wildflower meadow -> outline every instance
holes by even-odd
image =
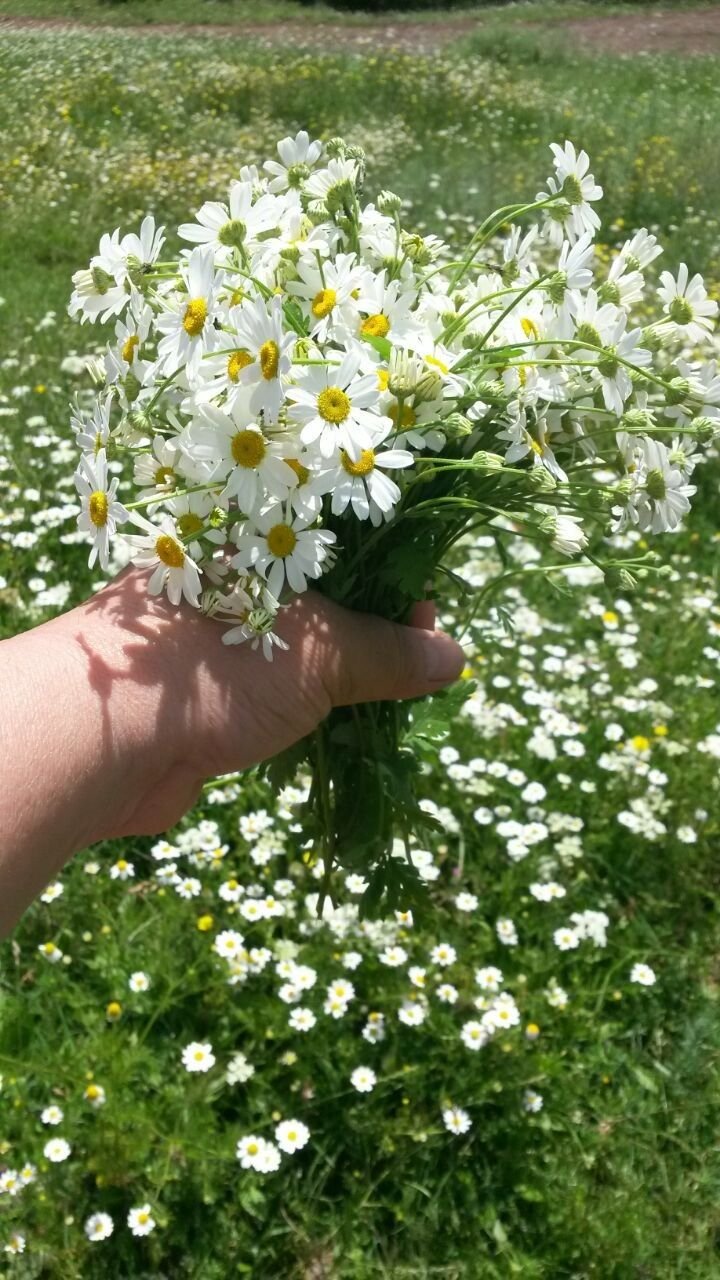
[[[720,1273],[719,1152],[720,600],[718,578],[720,220],[715,156],[720,129],[718,58],[706,49],[643,54],[562,37],[568,15],[579,29],[599,6],[541,3],[377,15],[283,2],[206,6],[203,23],[266,23],[255,35],[158,29],[157,4],[13,3],[0,30],[3,67],[0,252],[0,639],[26,631],[89,597],[131,559],[148,571],[148,588],[214,618],[217,645],[251,646],[283,664],[282,614],[289,595],[313,586],[335,600],[400,619],[431,590],[441,627],[462,642],[467,665],[451,689],[422,702],[336,711],[314,737],[266,767],[212,779],[181,823],[158,836],[106,841],[76,855],[0,946],[0,1274],[9,1278],[343,1280],[502,1277],[709,1280]],[[647,5],[601,6],[619,24],[648,19]],[[195,7],[178,0],[163,6],[162,23],[195,21]]]

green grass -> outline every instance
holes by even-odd
[[[622,14],[639,5],[636,0],[515,0],[515,4],[497,0],[456,0],[448,7],[428,5],[420,0],[417,5],[398,3],[379,13],[371,3],[364,9],[361,0],[353,7],[342,0],[337,6],[320,0],[303,3],[298,0],[199,0],[0,0],[0,17],[57,18],[108,25],[177,23],[234,25],[288,19],[310,23],[325,22],[360,24],[370,21],[399,20],[444,23],[468,16],[479,16],[490,23],[561,22],[568,17]],[[713,6],[714,0],[649,0],[638,0],[644,11],[699,9]]]
[[[0,15],[13,17],[58,18],[109,25],[174,23],[235,25],[286,20],[309,23],[326,22],[358,24],[387,16],[362,12],[362,5],[348,11],[322,2],[304,4],[296,0],[202,0],[0,0]],[[410,17],[413,21],[447,19],[472,14],[493,4],[497,0],[466,0],[465,4],[456,5],[445,15],[436,10],[409,9],[401,4],[389,12],[392,17]]]
[[[527,587],[511,604],[525,630],[511,638],[476,630],[476,673],[492,700],[511,703],[530,723],[482,730],[459,720],[450,739],[463,760],[500,761],[547,786],[546,810],[582,819],[582,857],[558,863],[568,898],[544,907],[527,892],[541,856],[557,856],[558,835],[522,864],[508,860],[501,837],[471,816],[479,805],[504,803],[522,819],[517,789],[504,780],[455,781],[429,752],[426,794],[457,816],[460,830],[438,836],[431,850],[440,869],[431,916],[402,940],[421,966],[437,941],[457,947],[458,1006],[433,1005],[422,1029],[402,1027],[395,1014],[409,988],[404,971],[382,967],[368,938],[335,939],[325,928],[304,939],[290,921],[248,927],[216,893],[233,870],[244,885],[289,877],[300,920],[316,883],[283,816],[274,818],[283,848],[268,873],[252,864],[237,828],[239,814],[275,805],[265,785],[254,782],[226,806],[205,803],[192,817],[217,819],[227,852],[219,866],[182,867],[202,880],[201,896],[186,902],[156,884],[149,839],[95,849],[100,873],[88,875],[82,855],[64,875],[62,898],[33,907],[0,957],[0,1165],[39,1164],[42,1185],[0,1200],[0,1247],[13,1227],[27,1235],[27,1254],[2,1261],[11,1280],[105,1280],[106,1276],[269,1280],[506,1280],[714,1280],[720,1269],[720,1072],[717,759],[698,748],[719,722],[718,662],[717,464],[706,469],[689,530],[658,545],[673,574],[628,599],[631,612],[618,618],[626,649],[599,614],[618,605],[603,587],[565,596]],[[408,219],[452,237],[496,203],[536,189],[547,173],[547,142],[568,135],[587,147],[606,190],[604,246],[641,224],[659,229],[672,263],[684,257],[720,285],[718,176],[711,146],[720,126],[716,62],[667,58],[624,63],[567,53],[545,34],[509,29],[493,14],[493,33],[434,60],[251,50],[214,41],[5,35],[0,248],[0,636],[52,615],[28,583],[37,575],[81,600],[93,586],[84,548],[63,543],[74,451],[64,455],[70,394],[90,384],[59,369],[67,350],[93,351],[102,338],[64,318],[72,271],[87,261],[102,230],[135,223],[148,208],[172,224],[226,185],[241,163],[262,159],[279,135],[304,125],[326,136],[342,131],[369,148],[371,189],[390,184],[413,199]],[[211,950],[216,931],[240,927],[253,947],[294,938],[319,980],[303,1001],[319,1014],[314,1034],[291,1034],[272,967],[233,988]],[[640,755],[625,776],[602,769],[606,724],[620,720],[627,738],[648,737],[651,766],[664,774],[666,837],[647,842],[619,824],[617,815],[648,790]],[[474,970],[499,963],[527,1022],[541,1024],[536,1042],[516,1028],[476,1056],[459,1045],[458,1026],[473,1015]],[[296,1115],[311,1128],[312,1144],[267,1180],[240,1171],[233,1148],[241,1133],[271,1134],[276,1115]],[[542,711],[523,699],[522,677],[551,697],[552,706],[588,726],[584,759],[539,760],[526,745]],[[605,910],[611,919],[607,948],[558,953],[551,931],[585,908]],[[322,996],[350,947],[363,953],[353,1011],[338,1024],[321,1014]],[[47,1167],[39,1111],[53,1101],[63,1107],[71,1160]],[[187,1077],[179,1064],[183,1044],[208,1038],[219,1062],[208,1076]],[[146,1241],[134,1240],[123,1226],[128,1207],[152,1203],[159,1227]],[[469,1137],[454,1139],[441,1127],[440,1108],[448,1098],[471,1111]],[[106,1244],[86,1244],[81,1224],[97,1208],[113,1214],[116,1232]],[[257,1068],[247,1085],[225,1087],[222,1069],[239,1048]],[[361,1061],[375,1067],[381,1083],[367,1098],[350,1089],[348,1075]],[[360,1037],[369,1010],[386,1013],[388,1039],[372,1046]],[[656,967],[659,984],[648,991],[628,984],[629,967],[639,959]],[[517,952],[495,941],[494,921],[512,915],[522,938]],[[566,1011],[551,1008],[542,992],[553,975],[571,995]],[[107,1090],[107,1105],[95,1113],[83,1097],[89,1073]],[[133,882],[110,881],[107,867],[122,854],[136,865]],[[459,887],[478,894],[478,911],[465,917],[452,903]],[[519,1104],[527,1086],[544,1094],[544,1111],[529,1117]],[[72,961],[50,966],[36,949],[53,939]],[[134,969],[151,975],[147,996],[127,991]],[[21,529],[39,537],[30,548],[4,540]],[[694,824],[698,842],[684,845],[675,832]],[[105,1017],[111,999],[124,1005],[118,1023]],[[560,645],[569,653],[553,666],[548,651]],[[205,912],[215,916],[209,933],[196,927]],[[478,547],[467,554],[480,567],[488,553]]]

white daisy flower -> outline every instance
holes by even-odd
[[[307,132],[301,129],[294,138],[289,136],[281,140],[276,146],[281,161],[269,160],[264,163],[263,168],[271,177],[268,190],[272,193],[280,193],[290,189],[300,189],[310,175],[311,170],[321,156],[323,148],[321,141],[311,141]]]
[[[43,1149],[43,1154],[51,1163],[60,1163],[65,1161],[71,1154],[71,1149],[70,1144],[64,1139],[58,1137],[47,1142]]]
[[[125,282],[126,268],[125,257],[120,244],[118,228],[111,234],[104,234],[101,238],[98,252],[90,261],[89,268],[74,273],[72,280],[74,287],[68,309],[69,316],[79,316],[82,324],[89,320],[104,322],[123,311],[129,300],[130,294]]]
[[[119,481],[115,476],[108,485],[106,450],[101,449],[93,461],[87,454],[82,456],[74,478],[76,488],[81,500],[81,511],[77,519],[77,529],[93,534],[93,542],[89,555],[88,564],[91,568],[98,558],[104,572],[109,568],[110,539],[116,532],[118,523],[123,523],[129,519],[129,513],[116,498]]]
[[[584,150],[577,153],[573,144],[567,140],[562,148],[559,144],[550,144],[554,159],[555,177],[548,178],[548,189],[551,195],[562,196],[562,201],[548,210],[548,230],[555,243],[563,233],[574,243],[586,230],[594,234],[600,226],[600,217],[590,205],[602,198],[603,190],[595,181],[589,170],[589,158]],[[541,193],[535,198],[539,200],[547,198],[545,193]]]
[[[237,537],[238,552],[231,560],[232,566],[243,570],[252,568],[266,579],[269,591],[278,600],[286,586],[293,592],[306,591],[308,578],[317,580],[330,562],[330,549],[336,541],[336,534],[324,529],[308,529],[306,521],[286,510],[279,504],[274,504],[252,516],[256,531],[243,532]]]
[[[265,1140],[253,1134],[242,1137],[238,1142],[236,1148],[236,1156],[240,1163],[242,1168],[257,1170]]]
[[[149,990],[151,983],[149,976],[143,971],[135,971],[130,976],[128,983],[129,989],[136,993],[141,993]]]
[[[658,294],[664,304],[664,310],[669,320],[689,343],[701,343],[706,341],[713,328],[713,321],[718,312],[718,303],[708,298],[701,274],[696,274],[690,279],[687,264],[681,263],[676,278],[669,270],[661,273]]]
[[[649,987],[655,984],[656,980],[656,976],[654,970],[647,964],[640,962],[633,965],[630,975],[630,981],[637,984]]]
[[[276,226],[283,206],[274,195],[266,194],[255,200],[252,181],[231,183],[228,204],[216,201],[205,202],[197,213],[195,223],[183,223],[178,228],[179,237],[210,251],[210,262],[215,256],[220,264],[229,263],[236,252],[247,252],[259,236]]]
[[[114,394],[110,393],[97,399],[90,416],[75,404],[71,414],[71,425],[77,446],[84,453],[96,457],[100,451],[106,449],[110,434],[110,415]]]
[[[323,458],[332,458],[341,447],[355,461],[364,449],[372,449],[373,433],[390,423],[368,408],[377,404],[377,377],[375,373],[360,374],[361,354],[356,348],[350,348],[339,365],[310,368],[301,383],[288,389],[290,419],[301,424],[301,440],[308,445],[317,445]]]
[[[260,1173],[265,1174],[277,1171],[281,1163],[281,1156],[279,1148],[273,1143],[265,1140],[261,1140],[261,1147],[254,1166],[255,1170]]]
[[[37,949],[42,956],[51,963],[54,964],[62,960],[64,952],[52,941],[47,942],[39,945]]]
[[[163,300],[167,308],[156,317],[156,328],[163,335],[158,344],[158,372],[168,376],[184,366],[189,377],[194,377],[197,373],[203,356],[217,345],[218,333],[214,327],[215,297],[216,290],[214,265],[212,252],[202,246],[192,251],[188,260],[179,267],[188,292]]]
[[[167,513],[158,516],[158,524],[154,525],[135,510],[131,516],[133,523],[147,532],[143,535],[122,535],[133,549],[132,559],[138,566],[152,570],[148,580],[148,591],[153,595],[158,595],[165,589],[172,604],[178,605],[183,596],[193,607],[199,607],[201,586],[200,574],[197,566],[187,553],[178,536],[175,523]]]
[[[135,874],[134,865],[123,858],[120,858],[110,867],[109,872],[111,878],[123,881],[134,877]]]
[[[309,1140],[310,1132],[306,1125],[296,1120],[287,1120],[279,1123],[275,1130],[275,1139],[281,1151],[286,1154],[291,1154],[303,1148]]]
[[[62,1122],[64,1114],[61,1108],[54,1104],[45,1108],[41,1113],[40,1119],[42,1123],[55,1126]]]
[[[266,421],[275,422],[284,399],[282,379],[289,374],[296,337],[293,333],[283,333],[282,318],[282,299],[275,295],[268,305],[263,298],[257,298],[231,310],[229,320],[239,348],[251,357],[251,361],[239,370],[238,381],[252,388],[249,405],[253,414],[262,413]]]
[[[297,473],[283,460],[288,448],[286,440],[269,438],[256,423],[250,422],[236,409],[230,414],[214,405],[204,405],[192,431],[192,445],[194,457],[206,465],[211,476],[226,481],[222,496],[225,503],[235,498],[241,511],[249,512],[268,499],[283,500],[297,483]]]
[[[231,959],[242,955],[244,950],[244,940],[242,935],[236,931],[232,930],[224,930],[215,937],[213,948],[220,957]]]
[[[470,1020],[463,1025],[460,1035],[463,1044],[470,1050],[477,1051],[486,1045],[491,1037],[492,1030],[486,1026],[475,1020]]]
[[[442,1115],[443,1123],[448,1131],[459,1136],[464,1134],[469,1131],[472,1126],[472,1122],[467,1112],[460,1108],[450,1107],[443,1110]]]
[[[317,1019],[314,1013],[310,1009],[303,1007],[298,1007],[292,1010],[288,1018],[288,1024],[294,1030],[305,1033],[312,1029],[317,1024]]]
[[[189,1073],[205,1073],[215,1065],[216,1060],[210,1043],[192,1042],[182,1050],[182,1064]]]
[[[55,881],[48,885],[45,890],[40,896],[41,901],[47,903],[51,903],[61,896],[64,891],[63,883]]]
[[[127,1217],[127,1224],[134,1236],[141,1237],[147,1236],[154,1230],[156,1223],[152,1215],[151,1205],[147,1203],[140,1206],[131,1208]]]
[[[553,937],[553,941],[560,951],[565,951],[575,949],[579,946],[580,938],[576,930],[566,926],[554,930]]]
[[[411,312],[417,297],[414,286],[410,291],[401,280],[395,279],[388,281],[386,271],[381,271],[377,276],[373,277],[357,298],[358,309],[364,314],[359,325],[358,336],[362,338],[386,338],[391,335],[391,341],[405,341],[418,332],[419,327]]]
[[[317,342],[325,342],[330,338],[340,339],[357,332],[360,318],[358,299],[359,293],[370,280],[370,273],[357,259],[354,254],[339,253],[332,259],[323,260],[318,250],[314,259],[299,259],[296,269],[299,279],[287,283],[287,292],[301,301],[310,326],[310,334]]]
[[[375,1073],[371,1068],[363,1066],[358,1066],[352,1073],[350,1077],[350,1082],[357,1091],[363,1093],[368,1093],[373,1090],[377,1082],[377,1077]]]
[[[371,447],[362,450],[355,461],[342,447],[334,466],[319,471],[318,480],[324,491],[332,493],[332,513],[339,516],[349,505],[358,519],[369,519],[376,528],[385,520],[389,520],[402,494],[398,485],[382,472],[386,470],[402,469],[412,465],[415,459],[409,451],[395,448],[383,449],[379,448],[393,429],[389,423],[370,433]]]
[[[107,1239],[112,1235],[114,1227],[112,1218],[107,1213],[97,1212],[86,1219],[84,1226],[84,1231],[89,1241],[101,1241]]]
[[[199,879],[195,877],[185,877],[187,878],[177,880],[174,884],[176,893],[182,898],[186,900],[190,900],[198,896],[202,889],[202,885]]]
[[[137,453],[133,465],[133,481],[140,487],[139,498],[154,496],[161,493],[170,493],[177,483],[178,476],[176,470],[179,453],[179,445],[177,439],[168,439],[161,436],[155,436],[150,451]]]
[[[543,1099],[542,1095],[531,1089],[526,1089],[523,1095],[523,1108],[526,1112],[533,1113],[539,1112],[543,1106]]]
[[[313,199],[333,203],[337,197],[354,186],[357,172],[357,165],[354,160],[334,158],[330,160],[326,168],[314,171],[306,182],[305,190],[307,195]]]

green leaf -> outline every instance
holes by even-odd
[[[434,743],[443,741],[451,730],[464,703],[476,687],[476,683],[472,681],[458,681],[448,689],[429,696],[422,701],[413,704],[409,728],[403,740],[405,747],[422,740]]]
[[[371,345],[380,355],[383,360],[388,361],[392,350],[392,343],[385,337],[362,334],[363,340]]]

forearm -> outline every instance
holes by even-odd
[[[142,726],[152,725],[153,684],[140,685],[129,675],[122,651],[121,632],[91,614],[92,602],[54,621],[0,644],[0,937],[7,934],[21,913],[75,851],[126,827],[137,792],[148,780],[148,741]]]

